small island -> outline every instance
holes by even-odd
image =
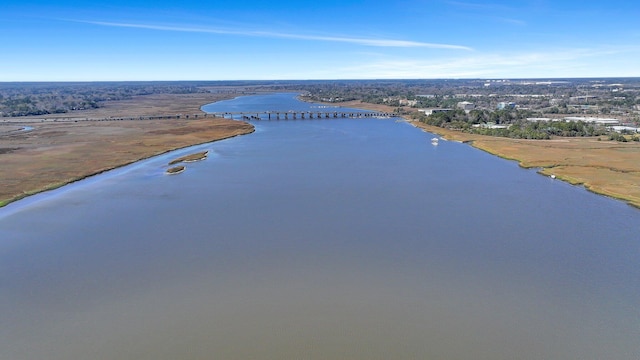
[[[172,167],[166,170],[166,173],[171,175],[176,174],[178,174],[184,172],[186,168],[186,167],[181,165],[179,166]]]
[[[204,152],[200,152],[184,156],[173,160],[169,162],[169,165],[173,165],[182,162],[193,162],[203,160],[208,156],[208,151],[202,151]]]

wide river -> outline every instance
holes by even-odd
[[[133,359],[137,360],[246,359],[640,359],[640,211],[625,204],[546,177],[463,144],[441,140],[436,147],[430,141],[433,136],[396,119],[255,120],[256,133],[159,156],[0,208],[0,360]],[[295,100],[293,93],[242,97],[205,106],[208,112],[285,110],[334,111]],[[189,164],[181,175],[164,175],[168,160],[203,149],[211,151],[207,160]]]

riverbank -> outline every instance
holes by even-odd
[[[89,119],[103,119],[111,117],[129,117],[202,113],[199,109],[203,104],[233,97],[229,95],[203,94],[189,94],[171,95],[163,94],[136,97],[132,100],[108,102],[103,108],[74,113],[71,119],[68,114],[59,115],[60,121],[43,121],[38,117],[20,118],[2,118],[8,123],[6,129],[17,129],[28,125],[31,131],[8,131],[0,134],[0,156],[5,170],[0,173],[0,206],[36,193],[56,188],[81,179],[153,156],[181,148],[253,132],[253,126],[239,121],[212,118],[152,120],[83,121]],[[550,140],[523,140],[468,134],[414,122],[407,118],[415,126],[455,141],[466,142],[477,148],[503,158],[517,161],[524,168],[540,168],[539,173],[577,185],[582,185],[590,191],[618,199],[640,208],[640,144],[600,141],[595,138],[557,138]],[[329,103],[340,106],[393,113],[395,107],[352,101],[343,103]]]
[[[640,208],[640,145],[636,143],[623,143],[593,138],[556,138],[549,140],[534,140],[514,139],[468,134],[427,125],[417,122],[412,122],[415,126],[429,132],[436,133],[447,139],[465,142],[479,149],[503,158],[516,161],[524,168],[538,168],[541,174],[565,181],[575,185],[581,185],[590,191],[624,201],[633,206]]]
[[[405,117],[407,121],[428,132],[437,134],[448,140],[468,143],[474,147],[500,157],[516,161],[524,168],[539,168],[539,173],[577,185],[581,185],[590,191],[624,201],[635,207],[640,208],[640,145],[636,142],[621,143],[593,137],[580,138],[557,137],[550,140],[534,140],[516,139],[470,134],[427,125]],[[393,111],[394,107],[353,101],[334,105],[380,111]]]
[[[0,134],[0,157],[4,168],[0,175],[0,206],[37,193],[57,188],[82,179],[147,158],[182,148],[254,132],[254,127],[247,123],[227,119],[213,118],[155,120],[81,121],[92,116],[104,117],[127,115],[126,108],[132,106],[131,113],[137,116],[150,115],[151,109],[141,110],[129,99],[125,104],[117,102],[110,104],[111,112],[102,109],[76,113],[79,121],[40,122],[32,118],[21,119],[33,128],[31,131]],[[184,95],[144,97],[137,102],[142,106],[151,102],[156,115],[193,112],[208,101],[219,97],[196,94],[180,108],[177,103],[188,98]],[[20,119],[10,118],[13,124],[18,123]]]

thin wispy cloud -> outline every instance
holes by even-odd
[[[627,54],[632,55],[640,52],[640,47],[634,46],[624,46],[622,47],[606,47],[590,49],[568,49],[553,51],[545,51],[514,53],[493,53],[436,59],[418,59],[402,58],[394,59],[384,58],[340,69],[345,74],[350,74],[352,78],[438,78],[481,77],[520,77],[533,76],[546,77],[578,76],[581,71],[586,71],[591,59],[601,59],[615,55]]]
[[[348,43],[366,46],[379,47],[423,48],[443,49],[472,51],[473,49],[467,46],[452,44],[433,43],[405,40],[351,37],[310,35],[263,31],[235,30],[214,28],[173,26],[142,24],[96,21],[72,20],[75,22],[112,27],[144,29],[149,30],[180,32],[203,33],[243,36],[273,38],[318,41]]]

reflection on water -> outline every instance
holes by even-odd
[[[391,119],[309,119],[256,122],[256,133],[151,159],[0,210],[0,359],[247,359],[636,359],[640,357],[640,248],[637,241],[640,213],[626,205],[544,177],[464,145],[442,141],[436,148],[429,142],[433,136]],[[255,110],[289,106],[298,111],[307,106],[283,95],[241,98],[213,106]],[[188,165],[185,173],[175,176],[162,175],[167,161],[180,154],[210,149],[209,159]]]

